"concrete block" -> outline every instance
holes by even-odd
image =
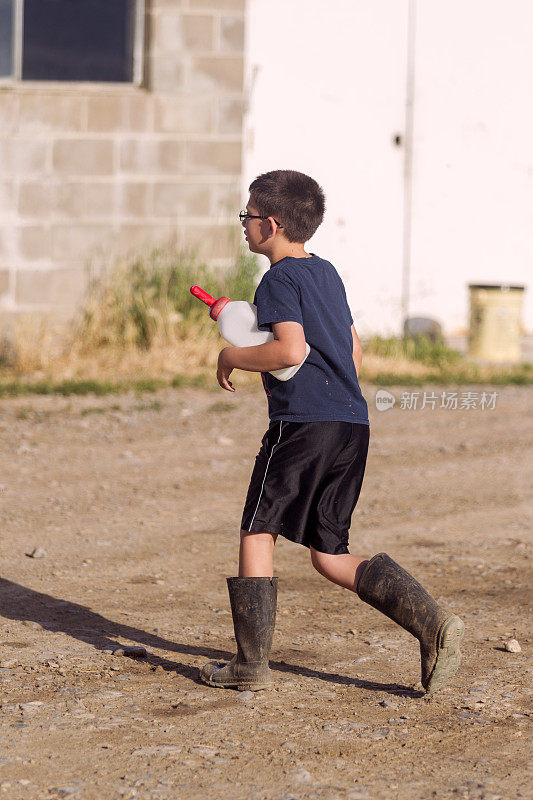
[[[218,112],[217,129],[219,133],[242,135],[243,125],[244,103],[242,99],[236,98],[220,98],[218,105]]]
[[[84,212],[83,184],[73,183],[47,179],[39,181],[25,181],[20,184],[18,204],[18,213],[23,218],[29,218],[47,220],[54,215],[58,215],[70,218],[81,216]]]
[[[144,252],[157,245],[167,244],[175,239],[175,225],[166,223],[147,225],[122,223],[119,227],[115,240],[115,251],[125,254],[138,253]]]
[[[181,20],[181,44],[189,51],[208,51],[214,48],[214,15],[197,15],[183,14]]]
[[[125,106],[124,97],[117,95],[107,95],[103,96],[88,97],[88,113],[87,115],[89,131],[120,131],[124,129],[125,125]]]
[[[125,111],[125,127],[129,130],[133,131],[146,132],[153,130],[153,120],[154,98],[152,94],[143,89],[138,89],[134,94],[130,94],[124,97]]]
[[[16,139],[0,140],[0,175],[18,175],[44,172],[46,164],[47,142],[25,138]]]
[[[189,0],[189,8],[197,10],[212,10],[216,11],[229,10],[237,12],[244,12],[245,6],[245,0]]]
[[[174,92],[178,91],[184,87],[184,65],[178,54],[173,56],[165,55],[153,55],[148,58],[147,69],[147,78],[148,84],[153,91],[159,91]]]
[[[214,46],[214,14],[191,14],[183,13],[177,10],[165,11],[153,15],[152,19],[150,41],[150,51],[157,55],[174,53],[181,48],[190,51],[211,51]]]
[[[233,15],[223,15],[220,20],[220,50],[226,52],[244,52],[244,17]]]
[[[117,201],[116,194],[117,186],[114,181],[106,181],[102,182],[88,183],[84,185],[82,193],[85,203],[85,215],[89,218],[95,218],[107,220],[111,222],[110,218],[116,213],[117,205]]]
[[[211,187],[211,202],[210,215],[214,217],[220,217],[238,219],[238,214],[241,209],[245,207],[247,198],[243,197],[239,180],[230,183],[214,184]]]
[[[117,185],[117,198],[118,212],[121,217],[133,217],[144,218],[151,216],[152,194],[152,189],[151,184],[143,182],[128,183],[130,182]]]
[[[209,133],[213,130],[214,110],[214,104],[212,99],[206,98],[176,98],[171,96],[155,97],[155,130],[166,133]]]
[[[16,235],[18,259],[25,261],[37,261],[50,259],[51,247],[51,241],[50,232],[49,227],[33,225],[31,226],[22,226],[17,229]]]
[[[214,93],[225,92],[242,92],[243,86],[243,56],[196,56],[191,59],[191,67],[188,75],[187,86],[190,91],[197,92],[210,92]]]
[[[22,305],[32,305],[69,308],[74,313],[78,304],[82,300],[86,286],[85,270],[72,268],[58,268],[60,269],[21,270],[15,271],[15,303]]]
[[[209,215],[210,209],[210,186],[203,184],[159,183],[154,185],[154,215],[158,217],[181,217],[192,216],[205,217]]]
[[[85,185],[75,182],[64,182],[62,181],[57,184],[55,195],[55,200],[54,211],[57,216],[72,219],[81,218],[85,213]]]
[[[19,189],[18,212],[21,217],[32,218],[45,218],[49,216],[55,204],[55,200],[56,186],[50,184],[42,181],[30,181],[21,183]]]
[[[8,294],[10,289],[10,269],[0,269],[0,296],[4,296]]]
[[[205,142],[187,142],[186,147],[185,170],[187,174],[219,174],[240,175],[241,169],[241,142],[218,142],[207,141]]]
[[[18,119],[19,98],[17,94],[11,92],[0,95],[0,130],[4,136],[12,133],[16,130]]]
[[[95,224],[54,224],[51,231],[51,251],[53,260],[64,260],[71,259],[89,261],[92,255],[104,253],[112,241],[113,237],[113,225]]]
[[[151,215],[151,206],[152,188],[150,183],[142,182],[117,182],[109,183],[102,183],[86,184],[85,189],[86,213],[88,218],[109,219],[112,215],[117,218],[130,217],[143,219]]]
[[[175,174],[183,171],[184,143],[172,140],[150,141],[130,141],[122,142],[120,157],[120,168],[123,172],[153,174]]]
[[[23,133],[46,131],[57,131],[63,133],[67,131],[81,131],[84,124],[86,99],[83,95],[48,94],[40,90],[36,90],[34,94],[22,94],[19,98],[19,111],[18,130]]]
[[[106,175],[113,172],[113,142],[108,140],[88,139],[73,140],[59,139],[53,143],[53,167],[58,173],[76,175]]]
[[[3,225],[0,226],[0,262],[4,265],[9,265],[15,257],[17,246],[17,231],[12,222],[9,218],[6,218]]]
[[[240,239],[240,234],[237,226],[210,223],[202,225],[188,225],[180,228],[178,232],[178,244],[179,248],[195,254],[201,259],[233,259],[237,256]]]
[[[181,19],[181,12],[176,9],[174,10],[166,9],[152,15],[149,30],[149,44],[148,51],[153,54],[171,54],[179,48],[183,46],[182,38]]]
[[[16,211],[16,186],[15,182],[9,181],[0,181],[0,216],[10,216]]]

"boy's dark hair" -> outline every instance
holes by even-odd
[[[314,179],[302,173],[292,170],[275,170],[260,175],[250,185],[249,189],[252,201],[262,216],[273,216],[281,222],[286,238],[291,242],[299,242],[304,243],[310,239],[323,220],[325,209],[325,198],[323,190]]]

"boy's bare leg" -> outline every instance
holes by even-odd
[[[411,575],[384,553],[377,554],[370,560],[363,560],[347,554],[332,555],[319,552],[311,547],[311,557],[313,565],[318,572],[331,581],[356,593],[362,600],[383,613],[418,639],[420,644],[421,662],[421,683],[428,693],[438,689],[454,675],[461,663],[460,642],[464,632],[464,623],[457,615],[445,612],[424,588]]]
[[[239,577],[273,577],[273,557],[274,545],[277,538],[277,534],[269,533],[252,533],[242,530],[240,534],[239,569]]]
[[[311,547],[311,556],[312,564],[318,572],[332,582],[356,593],[358,580],[368,562],[367,559],[355,557],[349,554],[343,554],[333,555],[320,552]]]

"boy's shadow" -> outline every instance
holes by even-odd
[[[227,660],[232,657],[233,653],[208,647],[177,643],[152,633],[121,623],[110,620],[82,605],[41,593],[0,577],[0,616],[11,620],[37,622],[43,629],[55,632],[60,631],[100,650],[113,649],[122,646],[116,639],[124,638],[143,646],[191,656],[201,656],[215,660]],[[383,691],[394,695],[415,697],[421,694],[410,688],[396,684],[381,683],[329,673],[284,662],[270,660],[270,666],[275,670],[305,677],[310,677],[337,684],[355,686],[366,690]],[[198,668],[158,656],[148,651],[147,657],[142,660],[153,666],[160,666],[167,671],[172,671],[188,679],[198,681]]]

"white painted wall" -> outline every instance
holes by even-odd
[[[405,121],[408,0],[331,0],[328,6],[318,0],[248,0],[247,75],[249,102],[246,126],[243,198],[249,181],[259,172],[279,168],[295,168],[313,175],[325,188],[328,204],[326,220],[310,243],[310,250],[333,261],[345,281],[359,333],[398,333],[401,328],[401,294],[404,188],[404,149],[393,144],[394,135],[404,133]],[[533,244],[533,4],[528,0],[417,0],[411,283],[410,315],[435,316],[449,334],[465,330],[468,323],[468,282],[528,283],[532,272]],[[533,331],[533,301],[526,291],[524,314],[525,327]]]

